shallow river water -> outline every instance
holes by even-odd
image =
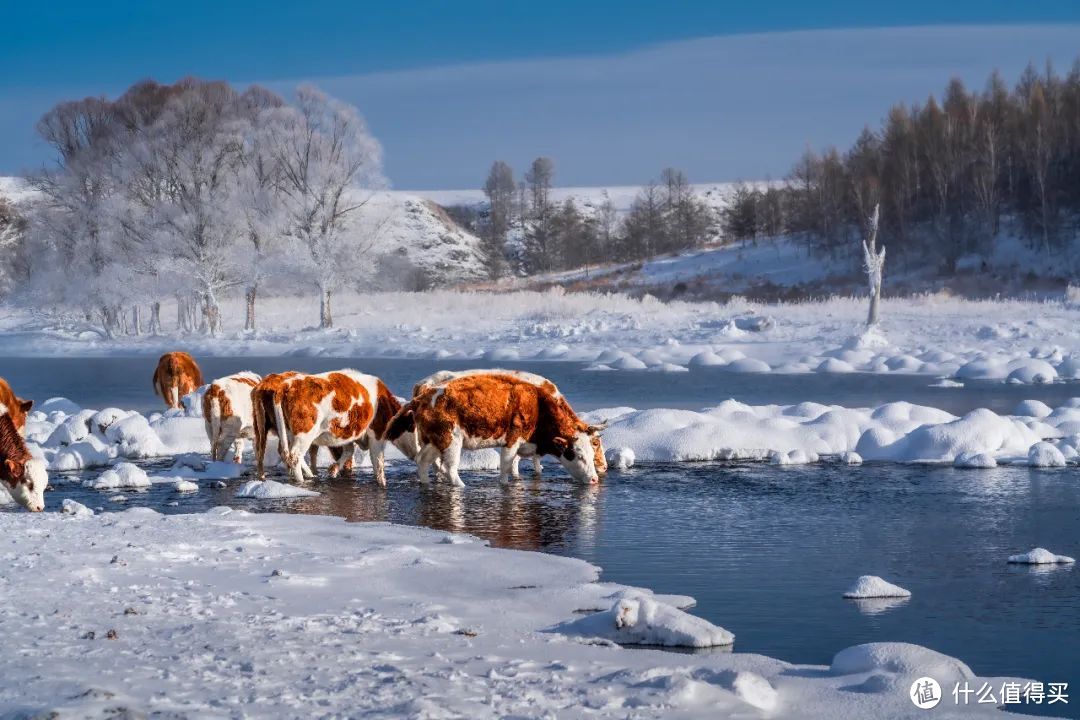
[[[392,464],[387,489],[377,487],[362,468],[357,479],[316,482],[320,497],[280,501],[235,499],[236,480],[221,490],[205,486],[196,494],[177,495],[169,485],[127,494],[127,503],[109,503],[112,495],[61,483],[47,497],[50,511],[66,496],[106,511],[143,504],[165,512],[192,512],[223,504],[258,511],[334,514],[358,521],[390,521],[473,533],[499,545],[582,557],[603,567],[605,579],[698,598],[694,612],[736,633],[736,652],[756,652],[796,662],[828,664],[836,650],[862,642],[892,640],[918,643],[965,660],[979,675],[1014,675],[1070,684],[1074,701],[1042,710],[1075,717],[1080,701],[1080,572],[1070,566],[1039,570],[1007,565],[1005,557],[1040,545],[1067,555],[1080,555],[1080,469],[1037,470],[1021,467],[974,471],[940,467],[876,464],[851,467],[827,463],[796,467],[719,463],[647,465],[610,475],[596,488],[572,484],[553,461],[545,463],[545,479],[500,487],[491,473],[463,473],[466,489],[417,485],[411,464]],[[833,375],[742,375],[713,370],[676,374],[640,372],[583,372],[580,365],[565,363],[517,364],[552,377],[578,410],[609,406],[703,407],[731,397],[752,404],[814,401],[862,407],[902,399],[962,413],[980,406],[1008,413],[1021,399],[1040,398],[1052,406],[1080,392],[1078,385],[1023,387],[987,383],[956,389],[931,388],[932,377]],[[87,407],[159,408],[148,382],[154,359],[0,360],[0,373],[28,397],[66,396]],[[262,372],[293,367],[311,371],[350,365],[382,376],[399,394],[434,369],[466,365],[417,360],[247,359],[215,358],[202,363],[208,377],[247,368]],[[860,574],[876,574],[912,590],[912,598],[899,604],[847,602],[840,594]]]

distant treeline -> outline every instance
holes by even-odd
[[[1076,242],[1080,207],[1080,60],[1065,78],[1048,66],[1040,72],[1029,66],[1011,91],[996,72],[981,92],[968,91],[959,79],[950,82],[940,102],[932,96],[923,104],[893,106],[879,130],[865,129],[847,153],[832,148],[820,154],[808,151],[796,164],[786,182],[763,189],[740,187],[725,214],[725,234],[730,240],[789,234],[805,240],[820,252],[835,257],[861,258],[859,241],[875,203],[881,206],[880,240],[907,265],[927,265],[951,273],[961,255],[988,252],[996,238],[1007,233],[1024,239],[1032,248],[1048,251],[1068,249]]]
[[[541,157],[533,161],[520,183],[515,181],[513,170],[504,162],[498,161],[493,164],[483,188],[490,205],[484,212],[461,207],[449,209],[456,220],[480,236],[483,240],[488,274],[494,279],[510,274],[532,274],[577,268],[601,262],[631,261],[701,246],[717,232],[717,219],[713,210],[695,195],[684,172],[670,168],[663,170],[659,184],[651,182],[641,190],[626,216],[619,220],[613,202],[607,196],[597,207],[581,208],[572,198],[559,203],[552,200],[551,193],[555,169],[552,159]]]

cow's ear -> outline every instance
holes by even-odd
[[[569,442],[564,438],[555,436],[552,441],[553,444],[559,451],[561,453],[569,446]]]
[[[21,464],[9,458],[5,460],[6,468],[12,480],[18,480],[24,475],[24,466]]]
[[[33,400],[19,400],[20,407],[23,412],[29,412],[33,406],[34,402]]]
[[[586,431],[589,435],[595,435],[599,433],[604,430],[607,426],[607,422],[605,421],[601,423],[594,425],[588,425]]]

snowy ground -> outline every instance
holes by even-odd
[[[349,524],[335,518],[244,513],[221,508],[206,514],[163,516],[144,508],[109,515],[0,513],[0,531],[8,540],[0,615],[1,659],[0,715],[7,717],[582,717],[736,717],[847,718],[912,716],[909,688],[918,676],[933,676],[948,694],[956,682],[1001,687],[1004,678],[976,678],[965,664],[918,646],[880,643],[841,650],[829,667],[796,666],[758,655],[731,654],[685,655],[622,649],[610,641],[644,632],[637,620],[653,618],[649,635],[657,640],[672,631],[721,632],[674,609],[689,600],[596,582],[599,570],[580,560],[489,548],[471,537],[375,523]],[[997,717],[995,706],[972,704],[954,710],[947,695],[938,711]],[[591,637],[579,635],[582,620],[587,618]]]
[[[527,359],[575,360],[595,363],[594,369],[678,371],[694,365],[719,365],[736,372],[833,372],[915,373],[947,377],[1043,382],[1080,377],[1080,308],[1066,301],[972,301],[934,296],[883,301],[881,330],[864,335],[865,300],[845,299],[785,304],[660,302],[648,297],[639,300],[616,294],[565,293],[558,289],[547,292],[477,293],[447,291],[339,296],[335,308],[336,328],[326,331],[312,327],[319,311],[315,298],[267,297],[259,305],[260,330],[252,335],[242,332],[243,304],[235,300],[225,303],[225,333],[216,339],[200,335],[124,336],[109,340],[81,321],[9,309],[0,318],[0,338],[7,356],[153,354],[182,347],[196,355],[265,356],[294,354],[343,357],[419,357],[471,359],[499,362]],[[174,310],[166,303],[162,315],[168,325]]]

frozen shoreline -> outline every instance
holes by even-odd
[[[336,327],[327,331],[311,327],[317,311],[312,298],[268,297],[259,301],[259,332],[242,332],[243,307],[234,299],[224,301],[225,332],[217,338],[167,331],[165,335],[103,338],[99,330],[81,321],[55,319],[8,307],[0,318],[0,333],[6,357],[153,355],[180,348],[199,356],[241,356],[410,357],[502,363],[529,360],[560,360],[590,363],[598,370],[674,372],[697,366],[709,366],[735,372],[822,373],[894,373],[1031,383],[1080,378],[1080,309],[1065,301],[973,301],[937,296],[883,300],[881,329],[865,333],[865,299],[835,298],[816,302],[765,304],[736,300],[725,304],[672,302],[614,294],[517,291],[498,293],[443,291],[414,293],[342,294],[335,304]],[[161,310],[170,329],[170,308]]]
[[[1001,684],[1003,678],[978,678],[961,662],[914,645],[880,643],[839,650],[832,667],[800,666],[753,654],[684,655],[626,648],[552,630],[628,596],[640,604],[688,602],[597,581],[599,569],[582,561],[530,552],[491,549],[470,536],[380,523],[351,524],[328,517],[260,514],[216,509],[206,514],[164,516],[142,509],[96,516],[0,514],[0,528],[11,541],[9,568],[0,578],[8,599],[0,608],[0,630],[6,646],[0,662],[6,681],[0,691],[0,713],[58,712],[60,717],[99,715],[109,708],[203,717],[254,716],[500,717],[504,716],[687,717],[757,717],[840,718],[909,716],[913,709],[907,693],[913,679],[929,673],[948,690],[956,682]],[[994,706],[976,705],[957,709],[976,715],[999,716]]]

